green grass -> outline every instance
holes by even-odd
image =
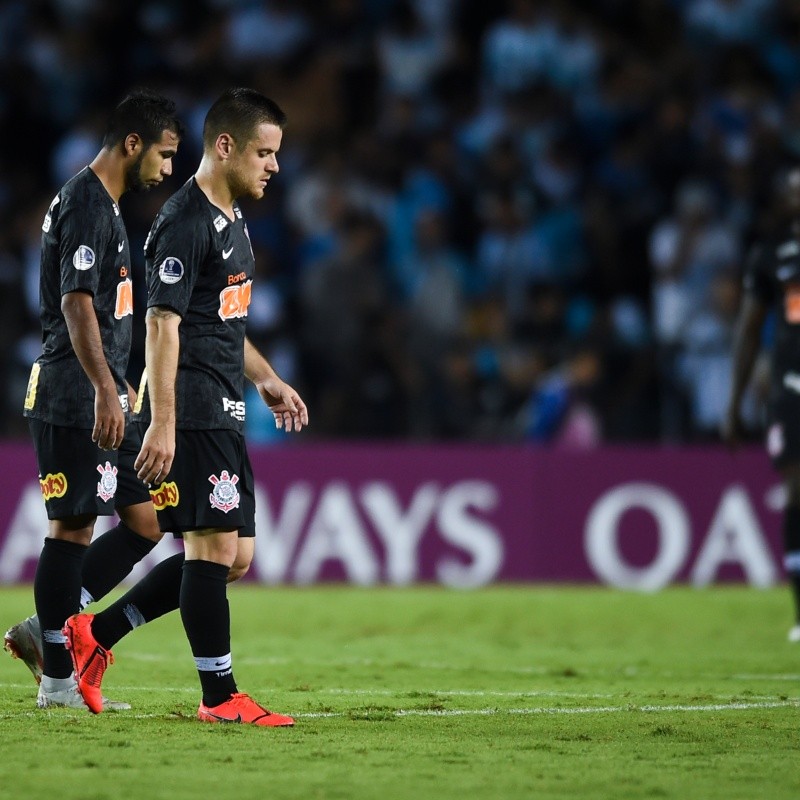
[[[193,718],[199,699],[196,676],[177,614],[137,631],[114,648],[117,662],[106,675],[105,694],[132,702],[133,711],[99,715],[67,710],[37,711],[30,673],[9,658],[0,658],[0,793],[13,798],[74,800],[248,798],[413,798],[568,798],[793,799],[800,797],[800,647],[784,641],[790,618],[787,590],[756,591],[743,588],[673,589],[651,596],[595,588],[499,587],[466,593],[433,588],[391,589],[320,588],[276,590],[237,585],[230,592],[234,629],[234,666],[240,688],[275,709],[296,715],[296,728],[275,730],[201,724]],[[8,625],[31,612],[30,588],[0,589],[1,624]]]

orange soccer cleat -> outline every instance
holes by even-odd
[[[234,693],[225,703],[212,707],[208,707],[201,702],[197,715],[200,720],[213,723],[233,723],[252,724],[258,726],[275,727],[294,726],[294,718],[269,711],[254,701],[249,695],[242,693]]]
[[[90,628],[94,614],[77,614],[68,618],[63,628],[63,632],[66,638],[66,646],[71,655],[79,691],[90,711],[96,714],[103,712],[103,700],[101,690],[101,683],[105,670],[113,661],[112,651],[104,649],[95,639]]]

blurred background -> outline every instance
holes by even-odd
[[[188,129],[171,178],[159,192],[122,198],[133,253],[138,253],[159,205],[196,169],[203,116],[216,95],[231,85],[251,85],[277,100],[290,115],[280,156],[281,172],[262,201],[245,207],[258,262],[249,333],[313,409],[309,439],[391,439],[417,441],[541,442],[579,447],[628,442],[715,442],[730,380],[731,341],[747,248],[771,225],[775,171],[796,160],[800,150],[800,1],[787,0],[267,0],[0,0],[0,437],[27,438],[20,411],[30,364],[39,353],[38,264],[41,220],[56,190],[97,153],[107,110],[133,86],[151,86],[175,98]],[[278,436],[255,402],[249,406],[248,437],[258,444]],[[143,316],[139,314],[130,377],[135,386],[143,363]],[[754,396],[747,418],[757,430],[759,406]],[[137,309],[145,306],[139,261]]]

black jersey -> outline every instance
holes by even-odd
[[[33,366],[24,405],[24,414],[57,425],[92,428],[94,424],[94,389],[73,348],[61,308],[62,296],[72,291],[83,291],[92,295],[105,357],[117,387],[123,409],[127,412],[128,398],[125,378],[131,345],[133,301],[128,238],[119,209],[97,176],[87,167],[67,182],[52,202],[44,219],[41,257],[40,292],[43,351]]]
[[[145,246],[148,288],[148,307],[164,307],[172,309],[182,317],[179,333],[180,349],[176,387],[176,425],[178,429],[197,430],[231,429],[242,432],[245,418],[244,387],[244,346],[246,319],[251,293],[254,258],[246,226],[238,205],[234,204],[234,218],[230,219],[208,199],[192,178],[164,205],[153,224]]]
[[[749,255],[744,277],[744,288],[775,313],[775,336],[772,354],[772,389],[789,388],[796,392],[800,391],[800,239],[788,233],[783,237],[778,237],[754,247]],[[786,387],[786,380],[793,382],[793,386]]]

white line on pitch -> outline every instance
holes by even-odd
[[[443,710],[423,709],[374,710],[378,714],[382,713],[396,717],[447,717],[470,716],[537,715],[560,715],[609,714],[631,712],[659,713],[690,712],[702,713],[709,712],[755,710],[764,710],[789,707],[800,708],[800,699],[777,702],[688,705],[670,705],[660,706],[650,705],[636,706],[632,705],[565,708],[539,707],[506,709],[489,708],[468,710],[464,709]],[[361,713],[368,715],[370,711],[354,709],[350,712],[319,712],[295,713],[293,717],[302,719],[344,718]],[[51,711],[45,710],[11,713],[0,713],[0,719],[30,718],[65,714],[62,710]],[[128,714],[124,712],[110,712],[115,716],[120,713],[123,717],[135,719],[169,719],[171,714]]]

